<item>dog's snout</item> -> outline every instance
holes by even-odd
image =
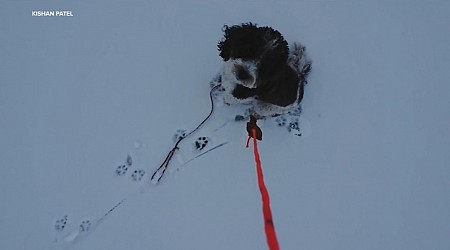
[[[236,69],[235,72],[237,80],[245,81],[252,80],[253,77],[251,75],[243,66],[238,65],[234,68]]]

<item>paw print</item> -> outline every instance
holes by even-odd
[[[298,105],[298,106],[289,111],[288,114],[292,115],[293,116],[300,116],[302,111],[302,109],[301,105]]]
[[[92,225],[92,222],[89,220],[84,220],[80,223],[79,228],[81,232],[86,232],[90,230]]]
[[[115,172],[117,176],[121,176],[125,175],[126,171],[127,173],[128,167],[127,165],[121,165],[117,167],[115,171]]]
[[[205,148],[209,142],[207,137],[200,137],[195,141],[194,145],[196,150],[201,150]]]
[[[54,226],[56,231],[59,232],[63,231],[67,223],[68,217],[68,215],[65,215],[63,218],[59,219],[56,221]]]
[[[133,180],[134,181],[141,181],[144,175],[145,175],[145,171],[141,169],[133,171],[133,175],[132,173],[131,177]]]
[[[295,121],[291,121],[289,124],[288,129],[291,133],[292,130],[299,130],[299,124],[297,120],[293,120]]]
[[[187,133],[187,131],[183,129],[178,129],[175,133],[173,137],[173,141],[176,143],[177,142],[181,139],[185,137]]]
[[[301,136],[300,130],[299,123],[298,119],[296,119],[292,120],[289,124],[288,129],[289,132],[295,134],[293,135]]]
[[[275,118],[275,120],[276,124],[280,127],[284,127],[286,125],[287,121],[285,117],[283,116],[279,116]]]

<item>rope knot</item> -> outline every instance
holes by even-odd
[[[250,117],[250,121],[248,122],[247,123],[246,129],[248,133],[248,137],[246,145],[247,149],[249,146],[249,142],[251,138],[254,138],[258,140],[262,140],[262,131],[258,126],[256,123],[257,123],[257,119],[252,114]]]

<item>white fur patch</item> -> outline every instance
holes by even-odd
[[[233,97],[232,92],[238,83],[239,84],[248,88],[256,88],[256,70],[257,70],[255,62],[248,61],[244,61],[241,59],[231,59],[225,62],[224,62],[221,74],[222,78],[222,86],[224,87],[225,91],[224,97],[224,101],[229,104],[242,103],[249,103],[255,99],[253,98],[240,99]],[[237,79],[236,74],[236,66],[239,65],[244,67],[252,77],[253,81],[250,83],[241,81]]]

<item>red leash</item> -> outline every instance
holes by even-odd
[[[254,147],[254,155],[256,163],[257,174],[258,180],[258,184],[260,191],[262,199],[262,207],[264,219],[265,226],[265,230],[267,242],[270,250],[279,250],[279,246],[274,226],[270,205],[270,199],[268,191],[265,185],[263,175],[260,158],[258,150],[257,141],[257,136],[256,129],[251,129],[252,136],[249,135],[247,142],[246,147],[248,147],[251,137],[253,137]]]

